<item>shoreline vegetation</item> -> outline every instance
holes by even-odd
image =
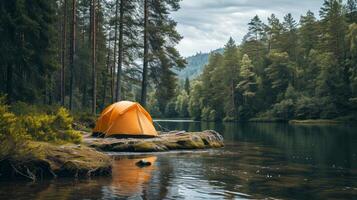
[[[266,117],[259,118],[252,118],[248,120],[222,121],[217,121],[197,120],[185,118],[179,119],[181,118],[174,118],[158,119],[154,119],[154,121],[159,123],[163,121],[166,122],[176,122],[180,121],[187,122],[205,122],[209,123],[209,122],[238,123],[242,122],[247,123],[279,123],[300,124],[317,124],[315,125],[324,124],[346,124],[355,123],[357,120],[348,116],[349,117],[344,117],[333,119],[292,119],[272,118],[264,118]]]
[[[104,152],[158,152],[162,151],[196,149],[219,148],[224,146],[222,135],[214,131],[205,131],[193,133],[182,131],[161,132],[160,136],[155,138],[140,139],[136,138],[105,138],[93,137],[90,132],[95,123],[95,116],[83,113],[71,113],[66,109],[59,107],[51,107],[31,105],[19,102],[10,106],[5,103],[5,98],[0,98],[0,105],[0,180],[5,180],[17,178],[26,179],[34,181],[45,178],[68,177],[74,177],[107,176],[111,174],[112,158]],[[344,119],[332,120],[323,120],[319,119],[309,120],[292,120],[288,121],[276,118],[254,118],[245,122],[282,122],[296,125],[323,124],[336,124],[343,123]]]
[[[46,178],[69,177],[75,178],[97,176],[107,176],[111,175],[112,169],[112,157],[105,153],[110,151],[125,152],[151,152],[187,149],[219,148],[224,146],[222,136],[218,133],[214,131],[206,131],[194,133],[181,131],[161,133],[159,137],[151,138],[125,138],[120,139],[116,138],[103,138],[93,137],[90,132],[95,122],[95,116],[88,114],[79,113],[74,113],[72,118],[71,113],[64,108],[45,107],[30,105],[23,103],[17,103],[10,106],[5,103],[5,98],[0,98],[0,180],[19,179],[34,181]]]

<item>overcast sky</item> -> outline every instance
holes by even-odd
[[[180,53],[185,57],[192,55],[198,52],[208,52],[224,46],[230,36],[239,44],[243,37],[247,32],[247,23],[257,14],[265,23],[268,16],[273,13],[281,19],[285,14],[290,13],[295,17],[296,21],[299,21],[301,15],[306,13],[309,10],[313,11],[318,18],[318,12],[323,3],[323,0],[183,0],[181,3],[181,9],[172,15],[174,19],[178,22],[177,28],[179,32],[184,38],[178,46]]]

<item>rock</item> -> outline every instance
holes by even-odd
[[[137,166],[142,167],[146,167],[152,165],[152,163],[148,161],[147,161],[144,159],[141,160],[136,163]]]
[[[102,151],[123,152],[156,152],[172,150],[177,150],[184,149],[188,150],[195,149],[217,148],[224,147],[223,138],[220,134],[215,131],[209,130],[201,132],[191,132],[175,131],[159,133],[161,134],[158,137],[152,138],[100,138],[92,137],[88,132],[83,139],[83,143],[89,146]]]
[[[64,145],[58,146],[58,145],[41,142],[31,142],[31,156],[6,159],[0,161],[0,179],[24,178],[29,179],[34,181],[40,178],[72,177],[81,177],[103,175],[110,175],[111,173],[112,160],[109,156],[94,149],[85,146],[71,145]]]

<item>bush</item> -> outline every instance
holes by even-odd
[[[5,102],[5,98],[4,97],[0,97],[0,160],[4,159],[9,156],[14,156],[18,154],[15,152],[26,152],[27,146],[27,142],[26,142],[29,138],[25,130],[18,121],[16,116],[12,113],[8,111],[8,106],[3,102]]]
[[[73,119],[70,114],[68,110],[62,107],[60,108],[59,108],[55,116],[54,123],[55,128],[65,130],[71,130],[72,128]]]
[[[60,108],[55,115],[39,114],[31,115],[27,115],[20,117],[20,120],[26,130],[33,140],[39,141],[54,142],[72,142],[77,143],[81,141],[81,134],[77,131],[73,130],[72,126],[73,120],[68,111],[64,108]]]
[[[55,111],[54,108],[41,108],[38,106],[30,105],[20,102],[13,105],[11,109],[18,114],[17,115],[9,111],[9,107],[5,103],[5,98],[0,96],[0,128],[1,154],[10,151],[6,149],[17,149],[16,145],[25,144],[27,140],[43,141],[50,142],[60,142],[58,143],[70,142],[79,143],[81,140],[81,133],[72,129],[73,119],[68,111],[64,108],[60,108]],[[53,114],[46,114],[47,112]]]

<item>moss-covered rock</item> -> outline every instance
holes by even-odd
[[[152,138],[100,138],[92,137],[88,132],[83,139],[83,142],[87,145],[102,151],[123,152],[156,152],[172,150],[187,149],[194,149],[217,148],[224,147],[223,138],[219,133],[209,130],[208,131],[198,132],[177,132],[161,133],[158,137]]]
[[[32,153],[23,157],[19,156],[15,158],[9,157],[0,161],[0,179],[19,178],[24,178],[34,180],[46,177],[46,178],[65,177],[78,177],[102,175],[111,175],[111,158],[107,155],[99,152],[94,149],[85,146],[70,144],[72,145],[57,145],[41,142],[30,142],[30,150]]]

